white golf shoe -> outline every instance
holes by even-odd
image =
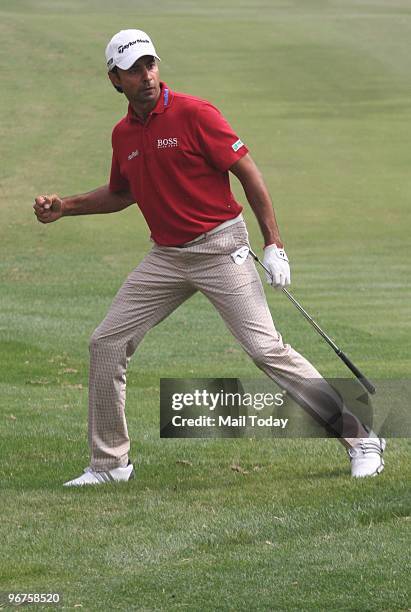
[[[375,476],[381,473],[384,468],[384,462],[382,455],[386,446],[385,438],[371,437],[369,438],[362,438],[358,440],[358,445],[348,450],[351,463],[351,473],[352,477],[358,478],[370,476]]]
[[[128,481],[134,477],[134,470],[133,465],[130,463],[125,467],[116,468],[108,471],[94,471],[91,467],[87,467],[82,475],[72,480],[66,482],[62,485],[66,487],[76,486],[95,485],[115,482]]]

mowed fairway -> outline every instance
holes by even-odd
[[[164,377],[256,377],[263,376],[240,349],[204,297],[196,295],[145,338],[129,368],[127,414],[137,478],[129,485],[65,491],[61,482],[78,475],[87,464],[87,408],[88,338],[105,314],[121,282],[150,248],[146,226],[136,206],[116,215],[70,218],[46,227],[36,222],[31,206],[36,194],[55,191],[63,196],[92,189],[107,182],[111,158],[110,129],[126,110],[126,101],[111,88],[105,75],[104,48],[111,35],[121,28],[138,27],[151,33],[161,58],[161,76],[172,88],[212,100],[225,114],[258,163],[270,188],[291,264],[294,294],[371,379],[409,377],[410,313],[411,86],[410,71],[411,6],[408,0],[291,0],[218,2],[125,0],[0,0],[1,67],[0,122],[0,277],[0,449],[0,591],[62,593],[64,609],[103,610],[409,610],[410,488],[409,441],[401,439],[388,440],[385,471],[378,479],[351,481],[346,453],[335,440],[159,440],[159,378]],[[346,376],[349,372],[282,295],[266,289],[273,316],[286,341],[307,356],[327,376]],[[261,238],[248,205],[245,212],[254,249],[261,254]],[[233,179],[236,196],[246,201]],[[248,473],[233,471],[233,463]]]

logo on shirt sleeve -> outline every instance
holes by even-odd
[[[232,149],[236,152],[242,147],[244,146],[244,143],[239,139],[232,145]]]

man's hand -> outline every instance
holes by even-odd
[[[44,224],[54,222],[63,216],[63,204],[61,199],[58,195],[55,194],[51,195],[41,195],[35,198],[35,203],[33,207],[38,221]]]
[[[271,276],[266,273],[267,282],[276,288],[282,288],[290,284],[290,269],[287,256],[283,248],[278,248],[275,244],[265,246],[264,253],[263,264],[270,270]]]

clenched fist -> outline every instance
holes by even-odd
[[[42,195],[35,198],[35,203],[33,207],[38,221],[45,224],[53,222],[57,220],[63,216],[63,204],[61,199],[58,195],[54,194],[52,195]]]

